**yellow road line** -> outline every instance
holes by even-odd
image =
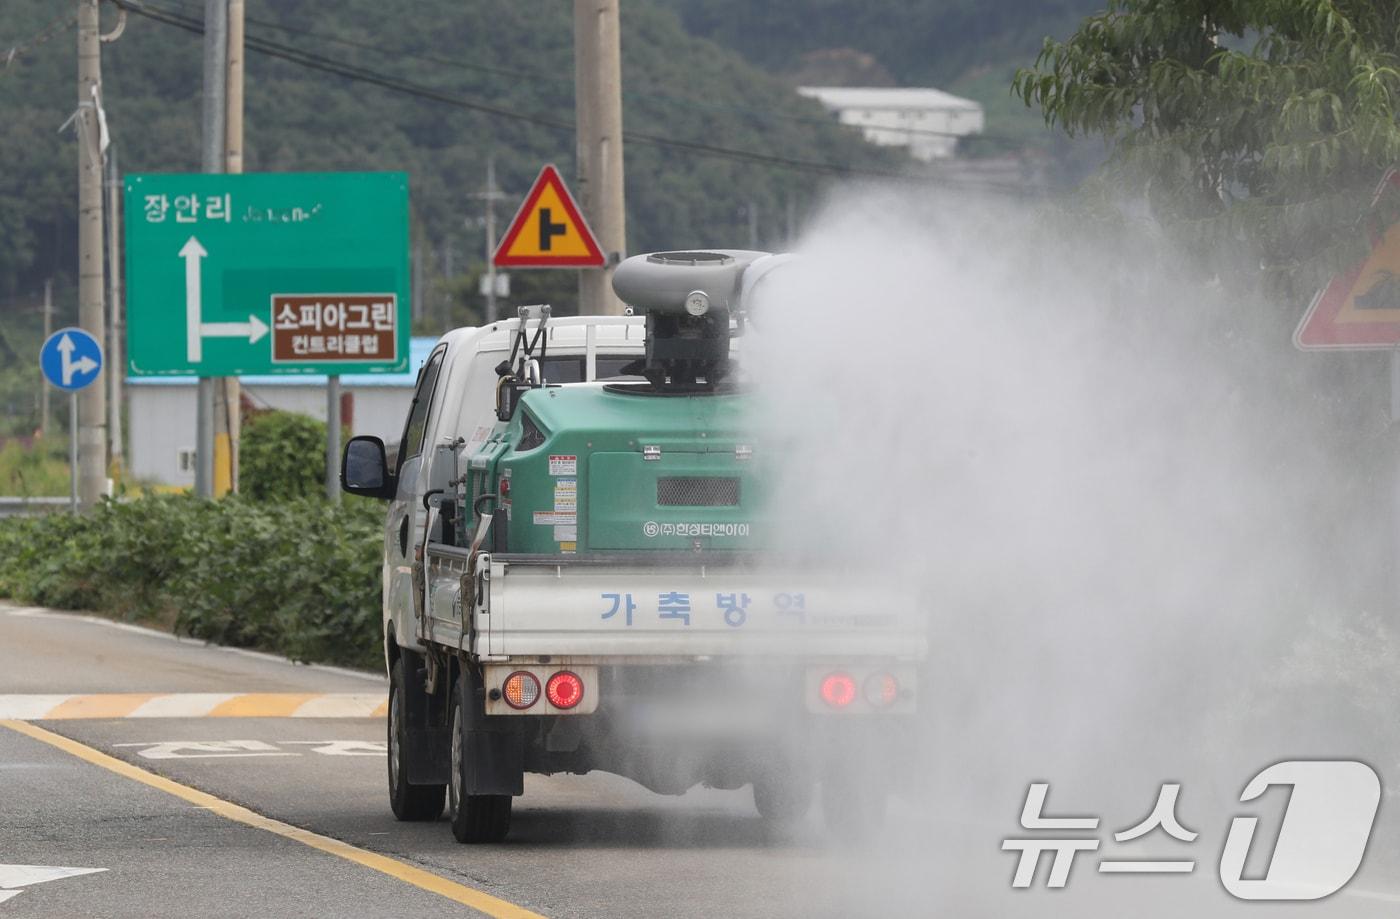
[[[452,881],[402,861],[383,855],[264,816],[249,809],[158,775],[68,738],[23,721],[0,719],[0,725],[62,750],[87,762],[169,794],[230,820],[284,837],[339,858],[361,865],[403,882],[469,907],[496,919],[545,919],[538,914],[474,888]]]
[[[209,717],[289,717],[299,708],[310,700],[317,698],[318,694],[262,693],[249,693],[239,695],[213,708],[209,713]]]
[[[107,718],[120,718],[129,715],[143,704],[155,698],[156,694],[124,693],[126,694],[111,694],[76,696],[62,703],[47,713],[45,717],[53,719]]]

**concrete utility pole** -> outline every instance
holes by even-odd
[[[620,57],[620,29],[618,0],[574,0],[574,25],[578,181],[581,207],[609,263],[603,270],[589,269],[579,271],[579,314],[621,315],[624,308],[611,289],[612,268],[626,255]]]
[[[205,0],[204,23],[203,100],[202,123],[202,168],[205,173],[222,173],[224,168],[225,148],[228,0]],[[212,497],[214,493],[215,415],[215,379],[201,376],[198,383],[195,492],[199,497]]]
[[[49,384],[40,372],[40,436],[46,439],[50,432],[50,399]],[[43,341],[47,341],[53,331],[52,322],[53,307],[52,298],[52,279],[46,279],[44,287],[43,313],[44,333]]]
[[[241,174],[243,165],[244,52],[244,0],[224,0],[227,4],[225,144],[224,171],[231,174]],[[216,379],[214,389],[214,423],[216,434],[214,495],[219,496],[238,491],[241,430],[241,389],[239,379],[235,376]]]
[[[103,159],[98,111],[101,87],[99,18],[98,0],[79,0],[77,9],[78,109],[75,117],[79,151],[78,246],[79,272],[79,325],[101,342],[105,329],[103,290]],[[92,508],[106,491],[106,373],[111,372],[106,366],[76,400],[78,405],[78,499],[82,508]]]
[[[339,484],[339,472],[341,461],[341,392],[339,376],[331,373],[327,378],[327,437],[325,483],[327,498],[335,504],[341,503],[341,490]]]
[[[485,205],[486,256],[486,284],[484,321],[488,324],[494,322],[497,317],[497,275],[494,259],[496,244],[495,203],[506,196],[497,188],[495,178],[494,155],[487,155],[487,177],[485,190],[477,196],[483,200]]]
[[[109,148],[107,164],[107,201],[108,329],[106,362],[109,382],[108,413],[109,453],[113,464],[120,470],[124,459],[123,430],[123,384],[124,362],[122,356],[121,293],[121,268],[120,263],[121,245],[120,176],[117,166],[116,147]]]

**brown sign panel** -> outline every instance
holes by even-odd
[[[365,363],[380,360],[393,363],[397,355],[397,306],[395,293],[376,294],[273,294],[272,299],[272,359],[274,363],[339,362]]]

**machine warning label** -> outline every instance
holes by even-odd
[[[572,511],[566,512],[553,512],[535,511],[533,515],[533,522],[535,526],[570,527],[576,527],[577,523],[576,513]]]
[[[577,476],[577,455],[550,455],[548,459],[549,475],[554,476]]]
[[[577,506],[577,480],[570,478],[556,480],[554,488],[554,511],[559,512],[575,513]]]
[[[643,533],[648,539],[660,536],[671,536],[694,537],[698,536],[717,537],[750,537],[750,523],[660,523],[649,521],[643,524]]]

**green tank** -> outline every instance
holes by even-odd
[[[765,531],[760,519],[761,464],[743,427],[746,395],[727,392],[657,395],[645,384],[578,385],[539,388],[524,393],[512,417],[470,460],[471,496],[496,495],[480,503],[483,511],[493,504],[506,521],[494,534],[496,551],[533,554],[671,550],[728,551],[762,548]]]
[[[466,522],[457,541],[511,554],[588,556],[601,553],[710,552],[731,553],[762,549],[771,537],[762,520],[762,460],[745,428],[751,397],[732,381],[731,338],[745,329],[742,305],[758,281],[784,258],[757,251],[722,250],[702,252],[667,252],[629,258],[615,271],[614,288],[622,300],[647,316],[646,354],[623,370],[632,381],[554,386],[538,377],[547,345],[547,307],[533,331],[522,321],[510,358],[498,368],[497,427],[488,440],[467,457],[457,513]]]

